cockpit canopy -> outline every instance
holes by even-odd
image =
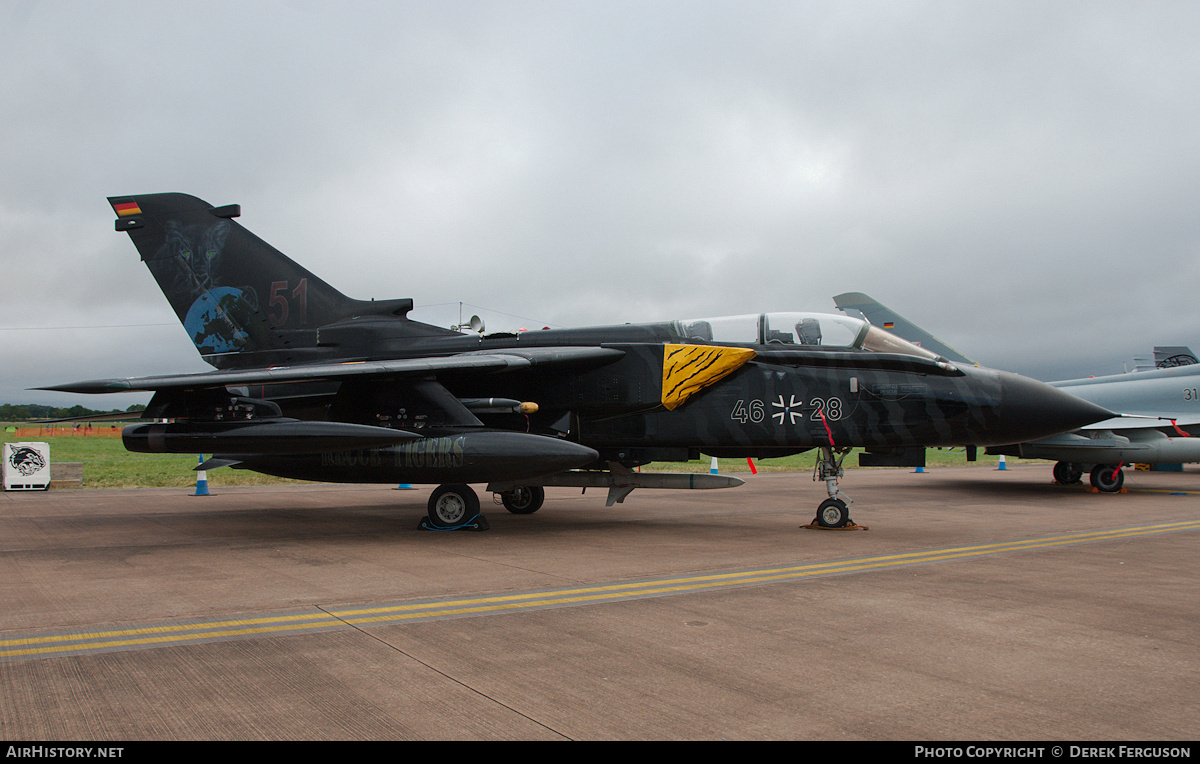
[[[936,361],[939,356],[910,343],[864,320],[845,315],[790,312],[751,314],[675,321],[672,325],[682,339],[709,342],[745,345],[761,345],[780,349],[817,347],[834,350],[859,350],[910,355]]]

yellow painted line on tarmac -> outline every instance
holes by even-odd
[[[342,609],[313,609],[305,612],[185,623],[144,625],[135,628],[11,636],[0,640],[0,661],[189,644],[268,635],[283,635],[328,630],[579,605],[698,592],[931,563],[1200,529],[1200,519],[1188,521],[1068,534],[1031,539],[781,567],[488,596]]]

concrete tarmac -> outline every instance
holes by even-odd
[[[417,530],[431,489],[328,485],[211,489],[213,496],[193,497],[187,489],[87,490],[0,494],[0,736],[6,740],[717,739],[1192,741],[1200,734],[1200,563],[1200,467],[1179,473],[1127,471],[1126,494],[1110,495],[1052,484],[1049,463],[998,470],[982,467],[850,471],[843,484],[861,531],[804,530],[825,490],[807,474],[762,473],[735,490],[635,492],[618,507],[605,508],[603,490],[549,489],[545,507],[533,516],[512,516],[480,493],[491,531],[443,533]]]

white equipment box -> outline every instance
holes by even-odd
[[[3,477],[4,490],[46,490],[50,482],[50,460],[48,443],[34,442],[12,442],[3,444],[3,461],[0,467]]]

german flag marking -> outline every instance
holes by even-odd
[[[114,203],[113,208],[119,217],[126,217],[141,214],[142,211],[136,201]]]

